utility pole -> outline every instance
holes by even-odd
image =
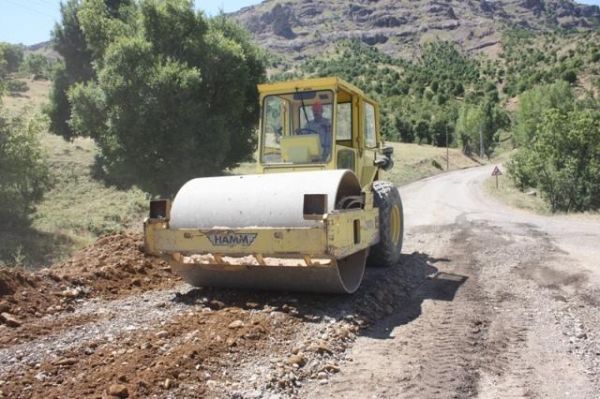
[[[483,158],[484,156],[484,152],[483,137],[482,128],[482,124],[480,124],[479,135],[480,133],[480,158]]]
[[[446,144],[446,156],[447,154],[446,160],[447,165],[446,169],[448,172],[449,168],[449,145],[447,124],[445,124],[445,128]]]

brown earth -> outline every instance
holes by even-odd
[[[179,279],[171,274],[170,267],[165,261],[145,255],[142,251],[143,238],[140,234],[116,233],[101,238],[94,244],[76,253],[71,259],[35,273],[19,268],[0,268],[0,311],[15,315],[24,320],[62,311],[73,311],[73,303],[79,299],[96,297],[111,298],[143,292],[154,289],[174,286]]]
[[[143,238],[141,234],[123,233],[117,233],[100,238],[95,244],[77,253],[70,260],[51,266],[50,271],[60,276],[90,289],[91,296],[101,296],[105,298],[113,298],[134,293],[139,293],[154,289],[172,287],[179,279],[171,274],[171,269],[167,262],[143,253]]]

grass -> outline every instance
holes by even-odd
[[[38,206],[32,226],[40,231],[64,234],[71,237],[76,248],[92,243],[99,236],[115,231],[140,226],[150,197],[138,188],[124,190],[109,186],[93,178],[91,173],[97,148],[91,139],[79,138],[70,143],[55,135],[45,134],[42,140],[44,145],[49,152],[51,167],[54,171],[55,184]]]
[[[392,170],[383,173],[382,179],[388,180],[397,185],[403,185],[420,179],[438,174],[446,171],[446,149],[428,145],[424,145],[400,143],[393,143],[386,143],[394,148],[394,159],[395,165]],[[449,148],[449,170],[462,169],[477,166],[483,164],[479,160],[465,156],[459,149]]]
[[[14,95],[5,95],[2,99],[3,108],[9,112],[15,113],[16,112],[21,112],[27,108],[38,109],[45,103],[47,102],[48,95],[51,83],[47,80],[36,80],[24,78],[16,80],[25,82],[29,88],[27,91]]]
[[[535,190],[531,190],[531,193],[536,193],[536,195],[530,195],[518,189],[512,180],[506,175],[498,176],[498,189],[496,189],[496,182],[495,177],[490,177],[484,181],[484,190],[493,197],[510,206],[530,211],[538,214],[547,215],[551,214],[551,210],[549,204],[543,200]]]
[[[75,251],[94,242],[98,237],[110,232],[128,229],[140,229],[147,209],[149,195],[136,187],[126,190],[113,187],[93,178],[92,171],[97,153],[97,147],[91,139],[79,138],[70,143],[58,136],[45,132],[39,137],[46,152],[53,179],[53,185],[38,205],[28,225],[14,226],[5,231],[0,231],[0,263],[36,267],[50,264],[68,257]],[[35,112],[47,101],[47,96],[50,85],[49,81],[27,81],[30,88],[23,96],[13,97],[7,96],[2,99],[4,108],[13,113],[22,112],[29,109]]]

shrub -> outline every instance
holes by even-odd
[[[29,118],[25,116],[9,117],[0,114],[0,203],[4,205],[0,209],[0,227],[8,227],[16,223],[22,223],[27,220],[28,216],[33,210],[34,204],[41,199],[50,183],[49,170],[38,138],[43,123],[38,117]]]
[[[530,146],[521,148],[508,165],[509,174],[521,188],[528,187],[537,187],[550,204],[552,211],[573,211],[594,210],[600,208],[600,111],[597,105],[587,108],[581,104],[572,110],[549,109],[544,112],[535,132],[535,139]]]
[[[577,74],[572,70],[568,70],[563,73],[562,78],[565,81],[571,84],[574,84],[577,80]]]
[[[25,81],[17,80],[10,80],[5,83],[6,89],[7,90],[12,94],[21,93],[25,92],[29,90],[29,87]]]
[[[51,64],[48,58],[40,54],[30,54],[25,57],[21,66],[21,71],[28,74],[32,76],[34,80],[43,79],[49,79],[51,72]]]

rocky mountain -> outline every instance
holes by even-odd
[[[509,28],[520,28],[536,31],[563,29],[569,30],[596,29],[600,26],[600,7],[583,5],[570,0],[364,0],[353,1],[332,0],[266,0],[259,4],[244,8],[230,15],[249,30],[260,45],[287,59],[301,59],[311,54],[321,53],[339,40],[357,38],[391,55],[411,56],[421,42],[436,38],[455,41],[467,51],[484,51],[490,53],[497,52],[502,31]]]

